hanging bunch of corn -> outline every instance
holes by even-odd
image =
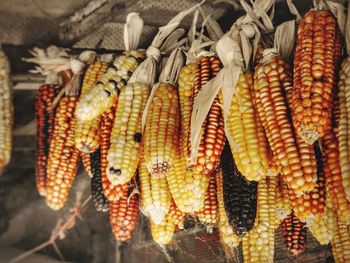
[[[35,114],[36,118],[37,132],[37,139],[36,146],[37,144],[36,169],[35,173],[36,181],[36,185],[38,192],[41,196],[45,196],[46,192],[45,188],[46,174],[47,162],[49,151],[49,147],[53,132],[54,128],[54,124],[55,110],[52,106],[53,101],[59,90],[59,86],[51,84],[43,84],[39,89],[36,95]]]
[[[282,232],[285,244],[291,256],[296,256],[303,252],[305,250],[306,234],[306,228],[304,223],[302,223],[293,213],[289,215],[283,220],[283,221],[281,225]]]
[[[223,184],[223,200],[228,221],[237,236],[242,237],[253,228],[255,222],[257,205],[257,182],[248,182],[236,168],[228,142],[227,141],[221,156],[221,161]]]
[[[171,196],[166,178],[156,178],[150,175],[150,174],[143,159],[139,166],[139,174],[141,189],[142,194],[141,195],[142,205],[144,213],[151,218],[152,222],[156,224],[160,224],[168,212],[171,204]]]
[[[230,247],[238,247],[241,241],[239,237],[235,232],[233,228],[229,222],[229,219],[226,213],[225,208],[224,200],[223,181],[222,171],[220,170],[219,170],[216,175],[217,192],[218,206],[218,228],[220,236],[220,238],[222,242]]]
[[[106,212],[108,211],[109,207],[108,201],[106,197],[104,196],[103,191],[102,185],[101,168],[101,159],[100,148],[93,153],[90,154],[91,168],[92,172],[91,187],[91,194],[95,207],[97,211]]]
[[[335,86],[336,76],[335,69],[337,60],[340,56],[336,53],[341,51],[341,43],[340,34],[336,19],[331,12],[324,7],[322,2],[316,8],[309,11],[305,14],[299,25],[297,37],[297,43],[294,58],[294,72],[293,109],[293,121],[298,135],[308,144],[312,144],[319,138],[323,138],[331,128],[331,116],[333,100],[333,91]]]
[[[10,161],[12,148],[12,139],[13,117],[12,92],[12,83],[10,77],[10,66],[7,58],[4,52],[0,49],[0,103],[1,107],[0,112],[0,118],[1,122],[0,129],[0,175],[3,173],[4,169]]]
[[[122,199],[126,199],[129,186],[128,184],[119,184],[113,185],[109,180],[106,172],[108,164],[108,160],[107,158],[110,145],[110,140],[113,124],[115,119],[115,115],[117,104],[117,98],[109,110],[102,114],[101,119],[100,132],[101,148],[100,146],[101,156],[101,173],[103,193],[110,202],[114,202]]]
[[[122,88],[119,97],[114,124],[112,131],[110,148],[108,154],[108,160],[107,175],[109,180],[114,184],[123,184],[130,181],[136,170],[141,158],[141,145],[143,144],[142,127],[142,117],[150,92],[151,88],[155,81],[156,65],[160,59],[160,52],[164,51],[171,42],[172,46],[175,42],[181,45],[183,42],[176,42],[183,34],[183,30],[179,29],[172,32],[177,27],[173,27],[173,30],[169,30],[165,34],[157,35],[146,52],[147,56],[146,60],[138,67],[130,79],[128,84]],[[152,132],[159,132],[157,130]]]
[[[100,77],[98,82],[93,85],[90,90],[83,95],[80,100],[75,113],[76,118],[81,121],[91,121],[99,117],[110,108],[118,97],[122,87],[126,86],[130,77],[139,64],[144,59],[145,55],[143,51],[138,49],[137,48],[142,31],[143,25],[143,20],[139,17],[137,13],[130,13],[127,17],[126,23],[124,29],[124,34],[128,37],[124,38],[126,50],[121,55],[117,56],[102,77]]]
[[[95,151],[99,147],[100,143],[100,131],[99,127],[101,118],[99,117],[89,121],[85,121],[78,119],[77,121],[75,133],[75,145],[81,152],[86,153],[91,153]],[[105,61],[100,60],[93,63],[86,70],[82,86],[81,91],[80,97],[84,97],[86,93],[90,91],[93,86],[103,75],[106,71],[109,64]]]
[[[348,6],[348,13],[345,30],[345,36],[346,48],[348,56],[342,63],[340,68],[339,79],[339,86],[338,84],[339,91],[338,95],[339,101],[339,128],[336,134],[339,141],[340,159],[341,172],[342,178],[342,182],[347,199],[350,201],[350,147],[349,143],[350,139],[350,131],[349,127],[350,117],[350,110],[349,112],[350,104],[350,93],[349,89],[350,81],[350,21],[350,9]]]
[[[176,228],[180,228],[180,230],[183,226],[183,221],[185,217],[185,213],[184,213],[179,210],[178,209],[173,201],[171,201],[171,205],[169,211],[160,224],[155,224],[152,220],[151,223],[151,230],[152,236],[154,241],[161,245],[166,245],[170,243],[173,237]]]
[[[310,225],[307,225],[315,239],[322,245],[326,245],[330,243],[333,238],[337,223],[336,222],[337,218],[336,217],[336,213],[329,197],[327,197],[326,200],[326,205],[324,213],[319,217],[314,220],[313,221]]]
[[[109,217],[112,230],[114,237],[117,241],[126,241],[131,239],[133,231],[136,229],[140,207],[139,197],[139,193],[134,193],[134,185],[131,185],[127,194],[128,198],[118,200],[118,201],[109,202]]]

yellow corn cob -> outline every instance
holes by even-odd
[[[219,230],[220,238],[224,244],[228,245],[230,247],[238,247],[240,243],[241,239],[235,234],[231,225],[229,224],[225,209],[224,203],[223,192],[223,182],[221,169],[216,175],[217,190],[218,210],[218,228]]]
[[[144,160],[142,160],[139,166],[139,174],[142,196],[141,194],[142,202],[142,206],[145,214],[150,216],[151,220],[156,224],[160,224],[168,212],[170,207],[171,201],[171,196],[166,179],[167,178],[156,178],[151,176],[145,164]]]
[[[194,84],[197,67],[197,64],[188,64],[182,68],[179,75],[178,86],[180,106],[181,124],[181,134],[180,138],[181,152],[186,161],[190,159],[191,154],[190,133],[191,120],[191,116],[193,105],[193,100]]]
[[[276,217],[278,218],[279,222],[282,222],[292,211],[290,199],[289,200],[288,188],[286,184],[281,178],[281,176],[278,176],[278,181],[276,189]]]
[[[172,167],[166,177],[171,194],[178,208],[183,212],[187,213],[191,213],[199,211],[203,209],[206,191],[208,187],[210,177],[206,175],[195,170],[187,169],[187,161],[182,157],[180,157],[175,160]]]
[[[177,90],[174,86],[162,82],[155,93],[152,101],[150,105],[146,121],[144,136],[144,154],[147,167],[153,177],[154,176],[160,178],[165,177],[171,167],[179,152],[180,119],[179,108],[179,102]]]
[[[4,52],[0,48],[0,124],[0,176],[4,169],[10,161],[12,148],[12,139],[13,117],[12,92],[12,83],[10,77],[10,66],[7,58]]]
[[[252,181],[259,181],[261,177],[266,175],[269,163],[267,151],[268,147],[267,142],[263,133],[263,128],[261,122],[257,122],[258,115],[253,106],[253,74],[248,72],[241,72],[237,84],[235,93],[232,98],[230,109],[228,115],[228,119],[226,122],[227,130],[235,145],[230,145],[233,156],[238,169],[247,180]],[[222,96],[219,96],[222,105],[223,103]],[[260,140],[260,138],[264,138],[264,140]]]
[[[85,121],[93,120],[100,116],[111,107],[113,103],[118,96],[122,87],[126,86],[128,80],[138,65],[145,58],[144,52],[140,50],[133,51],[125,51],[114,60],[113,64],[108,68],[106,72],[90,90],[81,97],[80,102],[75,113],[77,119]]]
[[[172,200],[172,203],[169,212],[160,224],[156,224],[152,221],[150,222],[151,226],[151,231],[154,242],[155,241],[161,245],[166,245],[170,243],[173,237],[176,227],[181,227],[182,222],[183,218],[184,220],[185,214],[179,211],[176,207],[175,203]]]
[[[93,152],[99,147],[100,141],[99,127],[101,119],[98,117],[89,121],[83,121],[79,119],[77,121],[75,133],[75,144],[78,149],[82,152],[89,153]],[[96,81],[100,79],[107,69],[108,65],[106,62],[99,61],[90,65],[87,70],[85,74],[82,86],[81,95],[79,96],[83,97],[92,87]]]
[[[339,92],[339,98],[340,116],[338,136],[339,142],[341,172],[342,176],[342,182],[347,199],[350,201],[350,130],[349,126],[350,118],[350,56],[343,61],[340,69]]]
[[[294,58],[294,79],[293,102],[293,119],[294,125],[299,136],[310,145],[319,138],[322,138],[331,128],[331,115],[333,103],[333,91],[336,79],[335,68],[340,56],[336,53],[342,51],[338,48],[341,44],[336,19],[330,11],[326,10],[313,10],[306,13],[299,25],[297,36],[297,43]]]
[[[331,243],[332,248],[332,252],[336,263],[345,263],[350,262],[350,226],[346,225],[346,224],[341,222],[338,220],[336,220],[336,227],[333,239]]]
[[[296,195],[300,195],[306,192],[313,190],[316,184],[317,176],[317,169],[313,147],[300,142],[294,133],[289,114],[289,100],[285,93],[289,92],[292,88],[292,82],[290,68],[289,64],[281,57],[276,56],[271,58],[265,63],[261,63],[255,68],[254,84],[256,103],[261,121],[262,121],[273,154],[276,158],[277,163],[281,168],[283,178]]]
[[[202,223],[211,228],[217,223],[218,219],[218,203],[216,191],[216,172],[213,172],[210,177],[209,186],[205,195],[204,206],[204,207],[201,211],[197,212],[196,213],[197,216],[201,223]]]
[[[146,105],[149,94],[149,88],[147,85],[140,83],[132,83],[122,88],[119,97],[110,143],[110,147],[108,153],[108,159],[107,176],[112,184],[124,184],[130,181],[136,171],[141,155],[142,127],[142,123],[141,121],[143,112]]]
[[[321,245],[326,245],[330,243],[333,238],[335,230],[336,230],[336,214],[335,212],[332,204],[330,198],[326,197],[326,205],[324,213],[319,217],[317,218],[309,225],[308,226],[316,240],[318,240]]]

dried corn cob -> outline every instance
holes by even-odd
[[[180,228],[183,220],[185,216],[185,214],[179,211],[176,207],[175,203],[172,201],[169,211],[169,212],[165,217],[160,224],[155,224],[152,220],[151,223],[151,231],[154,242],[155,241],[161,245],[166,245],[170,243],[173,237],[176,227],[176,226]]]
[[[92,176],[92,169],[91,165],[90,154],[88,153],[82,153],[80,154],[83,165],[85,170],[88,174],[91,178]]]
[[[226,123],[227,127],[226,129],[236,145],[230,145],[233,156],[238,169],[247,180],[252,181],[259,181],[262,176],[265,176],[269,165],[267,149],[268,149],[267,141],[263,133],[263,127],[257,127],[258,125],[262,126],[261,122],[257,122],[258,114],[254,109],[252,100],[253,94],[253,74],[248,72],[241,72],[235,88],[236,91],[232,98],[231,104]],[[221,103],[223,105],[222,96],[219,96]],[[260,140],[260,138],[264,138],[264,140]]]
[[[350,91],[349,87],[350,81],[350,56],[343,61],[340,71],[339,90],[339,98],[340,116],[338,136],[339,141],[340,161],[341,168],[342,182],[347,199],[350,201],[350,129],[348,128],[350,120]]]
[[[216,171],[211,174],[208,188],[205,195],[204,206],[204,207],[201,211],[197,212],[196,213],[196,214],[198,218],[201,223],[206,225],[210,228],[214,226],[217,223],[218,219],[218,203],[216,191],[216,181],[215,177],[217,172]]]
[[[179,99],[180,105],[181,127],[180,143],[181,147],[181,153],[186,161],[190,159],[191,154],[190,135],[191,117],[193,102],[194,82],[197,69],[197,64],[188,64],[181,69],[179,76],[178,83]]]
[[[238,247],[240,243],[240,238],[237,236],[232,227],[229,223],[229,220],[226,214],[224,202],[223,183],[222,173],[221,170],[216,174],[217,189],[218,209],[218,226],[220,237],[220,238],[224,244],[228,245],[230,247]]]
[[[104,196],[103,191],[102,185],[101,170],[101,159],[100,148],[93,153],[90,154],[90,158],[92,174],[93,175],[91,181],[91,193],[94,204],[97,211],[106,212],[109,210],[109,206],[107,198]]]
[[[100,124],[100,117],[95,118],[95,119],[88,121],[77,120],[76,128],[75,133],[75,144],[78,149],[83,152],[88,153],[94,152],[99,146],[100,142],[99,126]],[[84,79],[82,84],[81,97],[85,96],[86,93],[90,91],[95,82],[100,79],[107,69],[108,65],[106,62],[98,61],[89,66],[85,73]]]
[[[326,191],[330,196],[334,207],[341,222],[350,223],[350,204],[346,197],[344,188],[342,183],[341,170],[339,160],[339,151],[338,142],[333,132],[334,131],[329,130],[325,135],[322,140],[323,159],[324,173],[326,185]]]
[[[223,199],[227,216],[228,222],[233,228],[235,234],[241,237],[253,228],[256,216],[257,196],[257,183],[253,182],[248,182],[237,169],[228,143],[227,141],[221,156],[221,162],[223,182]]]
[[[282,180],[280,174],[278,177],[278,181],[276,189],[276,216],[281,223],[292,211],[291,204],[291,200],[290,202],[288,188],[285,182]]]
[[[350,262],[350,227],[345,224],[345,223],[341,222],[338,220],[336,220],[336,227],[333,239],[331,243],[332,248],[332,252],[336,263]]]
[[[205,121],[202,125],[202,132],[197,159],[193,169],[197,169],[197,171],[210,175],[214,170],[219,162],[220,156],[225,143],[224,121],[219,104],[219,99],[217,96],[213,103]],[[194,89],[193,98],[195,98],[202,86],[204,86],[209,80],[217,75],[221,68],[221,62],[217,57],[213,56],[208,57],[204,56],[199,61],[194,82]]]
[[[166,178],[156,178],[150,175],[145,163],[143,159],[139,166],[139,175],[141,187],[142,195],[142,207],[144,208],[145,214],[150,216],[151,220],[156,224],[160,224],[168,212],[170,207],[171,201],[171,195],[168,186]]]
[[[161,83],[155,93],[152,101],[150,105],[146,121],[144,136],[144,154],[147,167],[152,176],[159,178],[165,177],[173,163],[179,153],[180,118],[179,109],[178,94],[176,88],[170,84]]]
[[[317,178],[317,169],[315,159],[315,155],[312,147],[305,144],[301,144],[299,140],[294,136],[293,130],[288,113],[288,98],[284,97],[284,93],[292,89],[292,81],[290,71],[290,67],[288,63],[280,57],[274,56],[265,63],[261,63],[255,68],[254,85],[257,106],[260,118],[262,122],[274,156],[276,157],[277,164],[281,167],[283,178],[291,189],[298,195],[308,192],[314,189]]]
[[[131,239],[133,231],[136,229],[139,211],[139,194],[134,193],[127,199],[122,199],[113,202],[109,202],[109,212],[110,222],[114,236],[117,241],[126,241]],[[130,190],[134,189],[131,185]]]
[[[339,31],[335,17],[327,10],[309,10],[305,15],[300,23],[297,36],[297,42],[294,59],[294,79],[293,102],[293,119],[294,125],[299,136],[310,145],[319,138],[323,138],[327,132],[331,127],[331,116],[333,97],[333,91],[335,79],[335,66],[339,57],[335,52],[339,52],[340,40],[339,36]]]
[[[167,180],[170,192],[177,206],[182,212],[191,213],[199,211],[203,209],[206,191],[208,187],[209,183],[209,176],[199,172],[195,170],[187,169],[187,161],[181,156],[175,160],[172,167],[167,175]]]
[[[321,245],[326,245],[330,243],[333,238],[335,230],[336,230],[336,213],[331,202],[330,198],[326,197],[326,205],[324,213],[319,217],[314,220],[308,227],[311,231],[312,235],[314,236],[316,240],[318,240]]]
[[[4,52],[0,48],[0,111],[0,118],[1,122],[0,131],[0,176],[4,169],[10,161],[12,148],[12,139],[13,117],[12,92],[12,83],[10,77],[10,66],[7,58]]]
[[[79,151],[74,144],[74,130],[76,122],[74,115],[74,111],[78,101],[78,96],[65,96],[60,101],[56,110],[54,129],[51,141],[49,153],[47,169],[46,192],[46,202],[50,208],[57,210],[63,207],[68,195],[74,179],[76,175],[79,161]]]
[[[55,109],[51,109],[53,101],[58,92],[58,86],[52,85],[42,85],[36,95],[35,113],[36,117],[37,131],[37,140],[36,144],[37,146],[36,169],[36,186],[38,191],[41,196],[45,196],[46,192],[45,188],[46,172],[50,141],[51,141],[54,125]]]
[[[143,51],[139,50],[124,51],[124,52],[114,60],[112,65],[108,68],[106,72],[92,88],[86,94],[81,97],[80,102],[75,113],[77,119],[84,121],[90,121],[100,116],[111,107],[118,96],[122,87],[126,86],[128,80],[136,68],[145,56]]]
[[[289,215],[283,220],[281,227],[284,240],[288,250],[291,256],[296,256],[303,252],[305,248],[306,236],[306,230],[304,222],[303,224],[293,213]]]
[[[141,157],[142,125],[141,121],[143,112],[146,105],[150,90],[147,85],[140,83],[132,83],[122,88],[120,93],[113,127],[111,136],[110,145],[107,158],[108,158],[107,175],[108,179],[114,184],[124,184],[129,182],[134,175]]]

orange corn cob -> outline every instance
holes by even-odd
[[[202,126],[202,135],[196,163],[193,168],[197,169],[199,172],[203,172],[209,175],[213,172],[220,158],[221,153],[225,143],[224,121],[219,104],[219,98],[216,97],[207,116],[207,117]],[[193,98],[195,98],[202,86],[204,86],[209,80],[217,75],[221,68],[221,62],[217,57],[213,56],[209,57],[202,57],[199,61],[194,82],[194,91]]]
[[[106,197],[110,202],[114,202],[120,199],[127,199],[127,194],[128,184],[122,184],[112,185],[107,176],[106,171],[108,164],[107,156],[110,144],[110,138],[115,117],[115,115],[117,104],[117,100],[109,110],[102,114],[100,127],[101,131],[100,133],[101,139],[101,172],[103,192]]]
[[[324,171],[326,186],[326,190],[328,194],[329,194],[340,221],[343,222],[350,223],[350,204],[346,197],[344,188],[342,182],[341,170],[339,160],[339,145],[334,133],[330,129],[325,135],[322,140],[323,160]]]
[[[91,164],[90,158],[90,154],[88,153],[82,153],[80,154],[83,165],[85,170],[88,174],[91,178],[92,177]]]
[[[37,146],[36,169],[36,186],[38,191],[41,196],[45,196],[46,194],[45,186],[46,174],[47,163],[49,151],[49,147],[54,127],[55,109],[51,109],[52,103],[59,90],[57,86],[53,85],[42,85],[36,95],[35,113],[36,117],[37,131]]]
[[[46,202],[49,207],[55,210],[57,210],[63,207],[65,202],[66,201],[74,179],[76,175],[79,161],[79,151],[74,144],[74,132],[76,121],[74,115],[74,111],[78,101],[78,96],[65,96],[60,101],[56,110],[54,129],[51,141],[48,160],[46,186]]]
[[[230,247],[238,247],[240,243],[240,238],[237,236],[229,222],[228,218],[226,214],[224,202],[223,186],[223,182],[222,173],[220,170],[216,175],[217,190],[218,208],[218,226],[220,237],[220,238],[224,244],[228,245]]]
[[[284,93],[292,90],[292,82],[289,64],[280,57],[276,56],[271,58],[268,62],[259,64],[255,69],[254,84],[257,108],[273,153],[279,166],[283,175],[283,180],[285,180],[290,188],[298,195],[311,191],[315,187],[315,183],[317,179],[317,169],[313,147],[300,142],[294,134],[290,119],[288,108],[288,97],[284,97]]]
[[[138,218],[140,205],[138,200],[140,199],[138,194],[132,194],[126,199],[121,199],[117,201],[109,202],[109,214],[110,222],[114,236],[117,241],[126,241],[131,239],[133,231],[136,229],[137,225]],[[131,185],[130,190],[134,189]]]
[[[345,223],[341,222],[338,220],[336,220],[336,227],[333,239],[331,243],[333,256],[336,263],[343,263],[350,262],[350,226],[346,225]]]
[[[101,119],[100,116],[96,118],[89,121],[83,121],[78,119],[77,121],[75,133],[75,144],[78,149],[82,152],[87,153],[91,153],[95,151],[99,147],[100,141],[100,131],[99,127]],[[97,81],[100,79],[107,69],[108,64],[105,62],[99,61],[90,65],[86,71],[85,74],[82,86],[81,97],[85,95],[92,87],[95,83]]]
[[[202,224],[204,224],[211,228],[212,227],[217,223],[218,219],[218,203],[216,191],[216,172],[214,172],[210,177],[209,186],[205,195],[204,206],[204,208],[200,211],[195,213]]]
[[[144,156],[148,170],[150,171],[151,175],[161,179],[166,176],[178,155],[179,151],[180,121],[178,92],[176,88],[170,84],[165,83],[161,83],[155,93],[148,112],[144,133]]]
[[[306,231],[305,224],[303,223],[292,213],[283,220],[281,227],[284,240],[288,250],[291,256],[296,256],[303,252],[305,249],[306,235]]]
[[[297,43],[294,58],[294,79],[293,102],[293,119],[294,125],[298,134],[303,140],[309,144],[313,144],[318,138],[323,138],[331,128],[331,116],[333,100],[333,91],[336,79],[335,72],[335,68],[340,55],[338,54],[341,44],[336,19],[328,10],[311,10],[305,14],[299,26],[297,36]]]

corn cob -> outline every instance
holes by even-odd
[[[340,221],[343,222],[350,223],[350,204],[346,197],[344,188],[342,183],[341,170],[339,160],[339,151],[338,142],[333,132],[334,131],[329,130],[322,139],[323,159],[324,173],[327,193],[329,194]]]
[[[84,121],[90,121],[100,116],[111,107],[118,96],[122,87],[126,86],[127,82],[134,71],[139,64],[145,57],[144,53],[140,50],[133,51],[124,51],[124,52],[114,60],[112,65],[108,68],[106,72],[92,88],[82,97],[75,113],[77,119]]]
[[[171,204],[171,195],[168,186],[166,178],[155,178],[149,174],[149,172],[145,164],[144,160],[142,160],[139,166],[139,173],[142,195],[142,207],[144,208],[145,214],[150,216],[151,220],[156,224],[160,224],[168,212]]]
[[[122,184],[112,185],[107,176],[106,172],[108,164],[107,156],[110,144],[110,138],[115,117],[115,115],[117,104],[117,100],[109,110],[102,114],[100,127],[101,131],[100,133],[101,139],[101,174],[102,180],[103,192],[107,199],[111,202],[117,201],[122,198],[125,199],[127,198],[128,184]]]
[[[223,178],[221,170],[216,174],[217,189],[218,209],[218,228],[219,230],[220,238],[224,244],[228,245],[230,247],[238,247],[240,243],[240,238],[237,236],[232,227],[229,223],[229,220],[226,214],[224,202],[223,183]]]
[[[185,214],[179,211],[176,206],[174,202],[172,201],[169,211],[169,212],[164,218],[160,224],[155,224],[152,220],[151,223],[151,231],[154,242],[155,241],[161,245],[166,245],[170,243],[173,237],[176,227],[177,227],[181,228],[182,222],[185,216]]]
[[[147,85],[140,83],[132,83],[122,88],[120,93],[113,127],[111,136],[110,145],[107,158],[108,159],[107,176],[110,181],[114,184],[124,184],[130,181],[134,175],[141,157],[141,151],[140,147],[142,139],[142,123],[141,121],[143,112],[146,105],[150,90]]]
[[[181,127],[180,143],[181,151],[182,155],[186,161],[190,159],[191,153],[190,134],[191,118],[193,99],[194,85],[195,77],[197,69],[197,64],[188,64],[181,69],[179,76],[178,83],[179,99],[180,105]]]
[[[207,116],[207,117],[202,126],[202,134],[196,163],[193,168],[200,172],[210,175],[214,170],[219,162],[220,156],[225,143],[224,121],[219,104],[219,98],[216,97]],[[221,68],[221,62],[217,57],[213,56],[209,57],[205,56],[200,59],[198,65],[194,82],[194,89],[193,98],[195,98],[202,86],[204,86],[209,80],[217,75]]]
[[[289,193],[288,188],[286,184],[281,178],[281,176],[278,176],[278,181],[276,189],[276,216],[281,223],[292,211],[291,204],[291,202],[289,198]]]
[[[340,118],[338,136],[339,141],[340,161],[341,168],[342,182],[347,199],[350,201],[350,130],[348,127],[350,119],[350,92],[348,86],[350,82],[350,56],[343,61],[340,71],[339,90],[339,96]]]
[[[206,193],[209,183],[209,176],[199,172],[195,170],[187,169],[187,163],[184,157],[180,156],[179,158],[175,160],[172,167],[167,175],[167,180],[170,192],[177,206],[182,212],[189,213],[197,212],[203,209]]]
[[[197,216],[200,222],[210,228],[212,228],[218,221],[218,203],[216,191],[216,179],[215,179],[217,171],[216,171],[211,174],[208,188],[205,195],[204,205],[203,209],[197,212],[196,213]]]
[[[294,79],[293,102],[293,120],[297,133],[303,140],[309,144],[313,144],[318,138],[323,138],[327,132],[331,127],[331,117],[333,98],[333,91],[335,79],[335,66],[340,56],[335,53],[340,51],[339,46],[341,46],[340,42],[339,31],[335,17],[327,10],[311,10],[305,14],[299,26],[297,36],[297,42],[294,59]]]
[[[268,62],[259,64],[255,69],[254,84],[257,108],[273,153],[276,158],[277,164],[281,167],[281,171],[283,175],[283,180],[287,182],[288,186],[298,195],[308,192],[314,189],[317,178],[317,170],[314,151],[312,146],[306,145],[305,143],[301,144],[294,134],[288,113],[288,98],[284,97],[284,93],[292,89],[292,82],[289,64],[280,57],[277,56],[270,58]]]
[[[99,127],[101,118],[97,117],[95,119],[88,121],[77,120],[76,128],[75,133],[75,144],[78,149],[82,152],[89,153],[93,152],[99,147],[100,141]],[[99,80],[107,69],[108,64],[102,61],[98,61],[90,65],[86,71],[83,82],[82,86],[81,95],[79,96],[83,97],[90,90],[97,80]]]
[[[76,122],[74,115],[74,111],[78,101],[78,96],[65,96],[60,101],[56,110],[54,129],[51,141],[48,160],[47,169],[46,192],[46,202],[50,208],[57,210],[63,207],[68,195],[74,179],[76,175],[79,161],[79,150],[74,145],[74,130]]]
[[[52,136],[54,125],[55,109],[51,109],[53,101],[59,90],[57,86],[51,85],[42,85],[36,95],[35,113],[36,117],[37,131],[37,140],[36,144],[37,146],[36,169],[36,186],[38,191],[41,196],[45,196],[46,192],[45,187],[46,174],[47,162],[49,151],[49,147]]]
[[[311,231],[312,234],[318,242],[322,245],[326,245],[330,243],[333,238],[335,230],[336,230],[336,212],[335,212],[332,204],[330,198],[326,197],[326,205],[324,213],[319,217],[314,220],[308,227]]]
[[[296,256],[303,252],[305,248],[306,236],[306,228],[304,223],[302,223],[293,213],[289,215],[283,220],[281,227],[284,240],[288,250],[291,256]]]
[[[12,139],[13,117],[12,92],[12,83],[10,77],[10,66],[7,58],[4,52],[0,48],[0,108],[0,118],[1,122],[0,131],[0,176],[4,169],[10,161],[12,148]]]
[[[100,148],[93,153],[90,154],[90,158],[92,174],[93,175],[91,181],[91,193],[94,204],[97,211],[106,212],[109,210],[109,206],[107,198],[104,196],[103,191],[102,185],[101,170],[101,163]]]
[[[90,154],[88,153],[80,153],[81,158],[83,165],[83,166],[85,170],[89,176],[90,177],[92,177],[93,173],[92,175],[92,169],[91,165]]]
[[[336,220],[336,227],[333,239],[331,243],[332,248],[332,252],[336,263],[350,262],[350,227],[345,224],[345,223],[341,222],[338,220]]]
[[[154,95],[153,99],[150,105],[146,121],[144,136],[144,154],[147,167],[152,176],[159,178],[165,177],[173,163],[179,153],[180,118],[179,109],[178,94],[176,88],[169,84],[161,83]]]
[[[136,229],[139,212],[139,194],[132,194],[126,199],[121,199],[117,201],[109,202],[109,212],[110,222],[114,236],[117,241],[126,241],[131,239],[133,231]],[[132,185],[129,190],[133,189]]]
[[[226,142],[224,149],[221,156],[221,162],[223,182],[223,199],[227,216],[228,222],[233,228],[235,234],[241,237],[243,236],[253,228],[256,216],[257,196],[257,182],[248,182],[237,169],[228,143]]]
[[[227,127],[226,129],[236,145],[230,145],[231,149],[237,168],[248,181],[259,181],[261,177],[266,175],[267,170],[269,163],[267,150],[268,148],[266,140],[263,133],[263,128],[261,122],[256,121],[258,113],[254,109],[252,101],[253,93],[253,74],[248,72],[241,72],[236,87],[236,91],[232,98],[231,104],[226,123]],[[221,104],[223,105],[222,96],[219,96]],[[260,138],[264,138],[264,140],[260,140]]]

